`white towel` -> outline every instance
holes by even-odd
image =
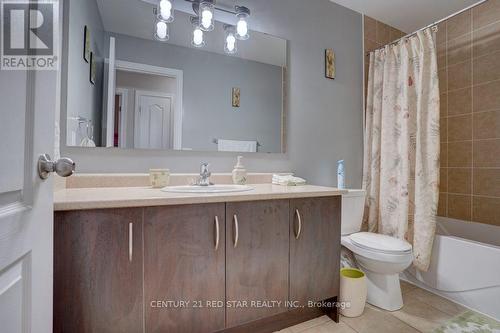
[[[272,183],[276,185],[291,186],[295,186],[304,185],[306,184],[306,180],[302,178],[296,177],[292,175],[285,175],[273,174],[272,181]]]
[[[230,140],[218,139],[218,151],[233,152],[257,152],[257,141],[248,141]]]

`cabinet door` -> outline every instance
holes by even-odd
[[[290,301],[298,301],[303,305],[310,301],[325,300],[338,295],[339,289],[340,247],[340,217],[341,201],[340,197],[326,197],[322,198],[295,199],[290,201]]]
[[[286,310],[285,303],[288,299],[289,219],[289,200],[276,200],[274,201],[265,201],[230,203],[226,203],[226,223],[227,227],[226,244],[226,295],[228,303],[226,310],[226,321],[227,327],[231,327],[272,315]],[[258,301],[281,302],[281,304],[271,304],[253,303]]]
[[[142,254],[142,209],[112,209],[102,210],[59,212],[55,214],[54,232],[55,236],[54,253],[54,332],[74,333],[85,332],[91,333],[98,332],[129,332],[134,333],[143,331]]]
[[[206,333],[224,329],[225,273],[224,269],[225,247],[225,227],[224,218],[225,208],[223,203],[209,204],[146,208],[144,233],[145,255],[144,264],[146,332]]]

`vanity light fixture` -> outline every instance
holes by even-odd
[[[200,28],[204,31],[213,31],[214,29],[214,13],[215,7],[214,0],[204,0],[200,2],[199,7],[198,14],[200,18]]]
[[[163,21],[169,23],[174,21],[174,13],[172,1],[174,0],[160,0],[157,7],[157,13],[158,19]]]
[[[195,47],[204,47],[206,44],[204,40],[204,32],[214,31],[215,27],[215,11],[227,14],[236,16],[236,25],[224,24],[225,35],[224,38],[224,51],[228,54],[235,54],[237,51],[237,40],[245,40],[249,39],[248,19],[250,16],[250,9],[244,6],[234,6],[234,10],[225,6],[216,6],[216,0],[184,0],[192,4],[192,8],[196,16],[191,16],[190,19],[194,29],[191,44]],[[151,3],[158,3],[153,8],[153,13],[156,18],[154,28],[154,39],[164,42],[169,40],[169,23],[174,21],[174,13],[173,0],[142,0]]]
[[[165,21],[161,20],[157,20],[154,29],[155,29],[154,34],[154,38],[159,41],[165,42],[169,40],[168,24]]]
[[[225,24],[224,26],[225,34],[224,51],[228,54],[235,54],[237,51],[237,40],[235,36],[235,27],[231,25],[227,25]]]
[[[192,44],[195,47],[200,48],[205,46],[206,45],[204,39],[204,33],[200,26],[200,21],[199,17],[191,17],[191,22],[194,27],[193,33]]]
[[[236,38],[240,40],[245,40],[249,39],[248,28],[248,18],[250,15],[250,11],[247,7],[241,6],[235,6],[236,16],[238,20],[236,28]]]

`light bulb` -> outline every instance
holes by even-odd
[[[226,42],[229,44],[234,44],[236,42],[236,38],[231,34],[227,36]]]
[[[172,22],[174,18],[173,16],[172,9],[173,9],[172,2],[169,0],[162,0],[159,2],[158,9],[158,18],[164,21],[168,22]]]
[[[160,8],[163,9],[168,10],[170,11],[172,7],[172,3],[168,0],[161,0],[160,3]]]
[[[248,25],[246,20],[242,18],[241,17],[237,24],[237,28],[236,28],[239,39],[248,39]]]
[[[211,27],[212,23],[213,22],[209,19],[202,18],[201,23],[201,24],[205,29],[209,29]]]
[[[199,4],[200,22],[200,28],[204,31],[212,31],[214,28],[214,4],[208,1],[204,1]]]
[[[211,26],[212,25],[211,20],[206,19],[202,19],[201,24],[205,29],[209,29]]]
[[[171,10],[169,9],[162,8],[160,12],[160,14],[162,18],[162,19],[166,20],[170,19],[171,15]]]
[[[161,41],[165,41],[168,40],[169,36],[168,35],[168,26],[166,22],[162,21],[158,21],[156,24],[155,38]]]
[[[206,9],[204,11],[203,9],[202,16],[202,20],[206,20],[211,21],[213,17],[213,15],[211,11],[212,10]]]
[[[203,32],[200,28],[196,28],[193,32],[193,45],[198,47],[203,46]]]
[[[237,41],[234,35],[234,27],[232,31],[226,31],[225,47],[224,49],[226,53],[231,54],[235,54],[236,52],[236,43]]]

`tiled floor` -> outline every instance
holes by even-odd
[[[388,312],[367,304],[364,312],[362,316],[355,318],[348,318],[342,316],[339,324],[337,324],[325,316],[282,330],[280,333],[393,333],[407,333],[430,332],[439,327],[448,320],[466,311],[464,307],[402,281],[402,289],[404,302],[404,306],[401,310],[393,312]]]

